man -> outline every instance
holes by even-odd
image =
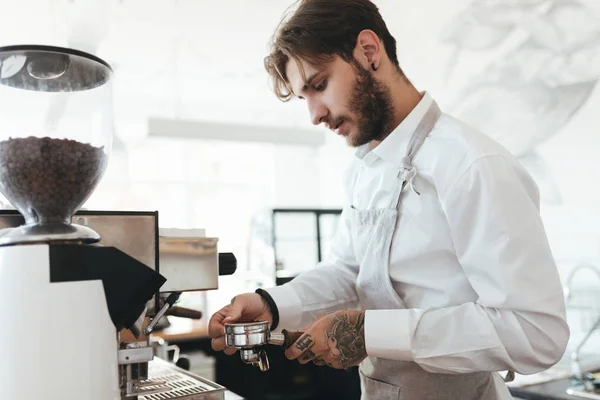
[[[539,214],[539,192],[533,180],[511,154],[491,139],[441,111],[429,94],[418,92],[399,68],[395,42],[375,5],[367,0],[304,0],[280,26],[264,64],[274,83],[275,94],[285,102],[294,97],[306,102],[313,124],[325,124],[358,150],[347,187],[348,197],[328,259],[284,286],[239,295],[210,319],[213,348],[231,354],[235,351],[224,346],[223,323],[241,321],[268,320],[273,328],[306,331],[285,353],[288,358],[342,369],[359,364],[363,399],[511,399],[499,372],[508,370],[530,375],[554,365],[563,355],[569,335],[560,280]]]

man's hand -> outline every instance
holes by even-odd
[[[333,368],[344,369],[357,365],[367,357],[364,336],[364,311],[354,310],[343,310],[320,318],[308,328],[300,338],[287,349],[285,354],[288,359],[297,359],[303,364],[313,361],[317,365],[328,365]]]
[[[209,322],[209,335],[213,338],[211,344],[212,348],[216,351],[224,350],[226,354],[231,355],[235,353],[238,349],[225,346],[224,324],[228,323],[243,322],[267,321],[271,327],[273,320],[270,308],[260,295],[253,293],[244,293],[233,298],[230,304],[224,307],[213,315]]]

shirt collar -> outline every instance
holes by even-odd
[[[369,149],[369,144],[362,145],[356,149],[355,156],[369,164],[379,158],[394,164],[401,160],[404,155],[402,152],[412,135],[416,130],[419,124],[424,117],[433,100],[431,96],[428,92],[423,92],[422,97],[418,104],[396,128],[376,147],[372,150]]]

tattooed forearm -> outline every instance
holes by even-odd
[[[297,341],[295,346],[298,350],[303,351],[304,351],[308,349],[313,346],[313,341],[311,337],[311,335],[305,335],[300,338]]]
[[[302,360],[307,361],[315,357],[315,352],[314,354],[311,350],[307,350],[302,357]]]
[[[332,326],[326,332],[327,343],[331,353],[344,369],[357,364],[364,359],[366,355],[364,335],[364,323],[365,313],[361,312],[351,316],[346,313],[335,315]]]

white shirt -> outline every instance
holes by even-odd
[[[539,372],[556,363],[561,357],[567,345],[569,334],[560,280],[539,213],[539,191],[532,178],[509,152],[488,137],[444,113],[412,161],[418,174],[414,184],[420,195],[408,189],[404,192],[399,208],[400,214],[391,249],[389,270],[391,281],[407,308],[392,310],[365,310],[365,341],[368,355],[388,359],[417,362],[426,371],[449,373],[511,370],[524,374]],[[353,255],[348,222],[343,214],[328,257],[316,268],[306,272],[285,285],[269,289],[280,313],[279,329],[303,329],[321,315],[347,308],[359,307],[355,288],[358,264]],[[433,100],[426,92],[420,103],[398,127],[378,146],[370,151],[366,145],[358,149],[347,184],[348,204],[360,210],[387,207],[397,181],[396,174],[410,138]]]

